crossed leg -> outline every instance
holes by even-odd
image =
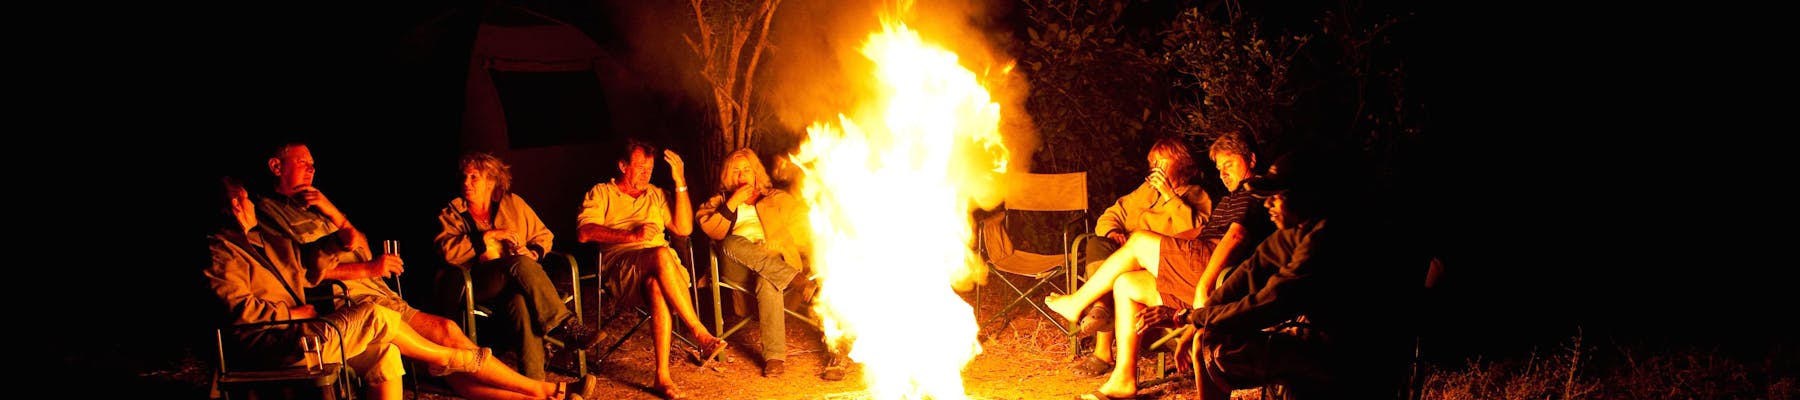
[[[1151,232],[1135,230],[1122,247],[1107,258],[1089,279],[1087,283],[1068,295],[1053,295],[1046,297],[1045,304],[1068,321],[1077,321],[1082,311],[1117,286],[1114,282],[1127,273],[1155,268],[1160,260],[1161,244],[1164,236]],[[1118,359],[1125,354],[1118,354],[1114,359]],[[1115,315],[1124,316],[1121,311]],[[1154,291],[1154,283],[1150,288]],[[1124,336],[1122,332],[1117,336]]]

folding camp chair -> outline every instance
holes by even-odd
[[[700,240],[706,244],[709,256],[707,274],[700,277],[696,288],[704,286],[711,291],[714,329],[719,331],[716,337],[725,338],[738,331],[753,320],[750,316],[756,313],[745,310],[747,303],[754,304],[755,295],[755,281],[751,271],[741,265],[734,263],[722,263],[721,251],[717,243],[701,235]],[[797,309],[801,310],[810,309],[812,296],[816,291],[816,282],[794,282],[784,293],[784,298],[795,295],[801,296],[805,299]],[[724,327],[724,316],[721,289],[725,289],[734,298],[734,311],[741,318],[728,328]],[[822,334],[823,330],[821,323],[811,316],[791,308],[784,308],[785,314],[804,322]]]
[[[475,302],[473,296],[473,283],[469,270],[447,265],[438,271],[440,282],[450,281],[451,283],[440,283],[440,291],[449,285],[448,289],[456,291],[453,311],[462,318],[459,322],[469,339],[479,343],[477,326],[480,318],[491,316],[495,313],[486,306]],[[550,251],[539,260],[547,272],[561,265],[568,265],[571,288],[568,295],[563,296],[564,303],[573,305],[575,323],[586,323],[580,295],[584,276],[580,272],[576,257],[568,253],[560,251]],[[587,349],[575,349],[575,376],[583,376],[587,374]],[[545,337],[545,342],[553,346],[567,348],[565,344],[555,338]],[[589,274],[588,278],[597,277]]]
[[[581,275],[578,280],[592,280],[596,289],[597,299],[605,316],[596,323],[603,328],[616,320],[623,318],[630,323],[630,327],[602,352],[592,363],[598,364],[603,362],[646,324],[651,321],[652,316],[649,310],[642,305],[625,309],[615,306],[619,299],[609,296],[604,283],[599,281],[605,276],[604,251],[596,251],[594,273]],[[693,260],[692,247],[689,237],[665,234],[671,248],[675,250],[684,266],[688,266],[692,276]],[[692,347],[697,349],[700,347],[685,335],[671,335]],[[690,285],[690,299],[697,301],[698,285]]]
[[[1085,238],[1094,237],[1089,226],[1086,172],[1054,174],[1016,173],[1003,176],[1007,186],[1000,211],[978,216],[977,243],[979,255],[995,278],[1013,292],[1012,300],[981,323],[981,336],[984,341],[1011,322],[1007,312],[1021,304],[1028,305],[1050,321],[1070,339],[1072,355],[1079,351],[1079,338],[1073,322],[1067,322],[1041,304],[1041,292],[1057,289],[1057,281],[1061,278],[1063,285],[1060,290],[1065,293],[1075,288],[1079,277],[1077,251]],[[1056,253],[1041,254],[1021,249],[1011,232],[1020,220],[1031,217],[1068,216],[1056,221],[1060,232],[1029,232],[1034,235],[1058,235]],[[1022,286],[1010,281],[1009,276],[1028,277],[1029,284]],[[975,296],[978,311],[981,303],[981,289],[977,288]],[[989,327],[1000,323],[998,329]]]

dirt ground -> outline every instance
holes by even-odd
[[[672,376],[690,399],[870,399],[857,367],[843,381],[825,381],[821,376],[827,353],[819,332],[803,322],[790,318],[788,325],[788,370],[782,377],[762,377],[756,326],[754,322],[733,336],[723,359],[710,363],[705,370],[698,367],[692,356],[678,355],[671,360]],[[983,350],[962,373],[967,396],[973,399],[1067,399],[1096,389],[1105,377],[1076,377],[1070,370],[1072,360],[1068,342],[1051,322],[1031,309],[1014,309],[1014,322],[1002,329],[997,329],[992,338],[982,343]],[[600,399],[656,399],[646,388],[654,381],[652,343],[647,328],[632,336],[608,358],[589,369],[602,383]],[[1195,395],[1192,380],[1185,379],[1146,385],[1139,394],[1148,399],[1188,399]],[[1002,286],[987,286],[980,315],[987,317],[1003,305]],[[1140,363],[1141,380],[1152,380],[1156,362],[1154,357],[1144,357]],[[629,328],[624,322],[607,325],[608,338],[599,351]],[[429,383],[419,398],[435,400],[461,398],[432,389]],[[574,380],[564,368],[552,368],[553,380]],[[725,318],[728,325],[737,320],[727,304]],[[1236,392],[1234,398],[1254,397],[1254,391]],[[559,356],[555,361],[566,367],[573,361]],[[678,341],[676,349],[691,349]],[[710,309],[701,309],[703,316],[710,316]]]

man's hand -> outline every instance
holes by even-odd
[[[323,213],[332,218],[334,223],[342,224],[342,214],[328,198],[312,185],[304,185],[297,188],[297,195],[301,197],[309,207],[316,207]]]
[[[671,175],[674,180],[676,186],[687,186],[685,180],[685,164],[681,157],[676,153],[671,150],[665,149],[664,154],[665,161],[670,165]]]
[[[1107,233],[1106,237],[1111,240],[1120,245],[1124,244],[1128,238],[1128,235],[1122,230],[1114,230],[1114,231]]]
[[[1189,323],[1185,319],[1188,310],[1164,305],[1149,307],[1139,314],[1135,324],[1138,328],[1140,336],[1144,331],[1155,328],[1176,328]]]
[[[403,262],[400,256],[389,254],[384,254],[376,256],[371,262],[371,266],[370,270],[376,277],[397,277],[404,272]]]
[[[646,223],[639,226],[638,232],[639,234],[636,241],[648,241],[660,234],[660,230],[658,226]]]

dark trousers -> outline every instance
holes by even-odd
[[[557,327],[574,314],[564,304],[554,284],[537,261],[526,256],[508,256],[476,264],[471,271],[474,301],[480,304],[489,304],[505,323],[506,335],[518,339],[521,375],[541,380],[545,377],[546,352],[544,337],[552,329]]]

